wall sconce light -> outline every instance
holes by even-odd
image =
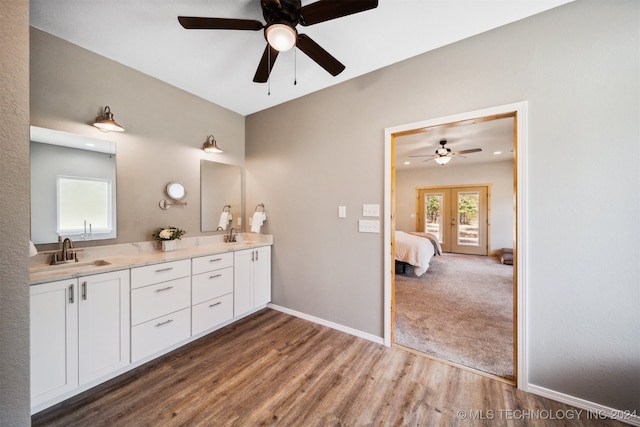
[[[114,119],[109,106],[106,106],[104,110],[104,114],[96,118],[96,119],[93,125],[97,128],[103,131],[114,131],[121,132],[125,130],[124,128],[117,123]]]
[[[223,151],[222,149],[217,146],[217,143],[213,135],[210,135],[207,141],[203,144],[202,148],[207,154],[214,153],[222,153]]]

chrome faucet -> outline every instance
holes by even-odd
[[[65,238],[62,244],[60,252],[60,256],[58,256],[58,253],[53,253],[51,264],[53,265],[61,263],[68,261],[73,261],[78,262],[77,255],[73,250],[74,248],[73,241],[69,238]]]

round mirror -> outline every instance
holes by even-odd
[[[174,200],[182,200],[186,195],[186,191],[183,185],[179,183],[173,182],[167,185],[166,191],[168,196]]]

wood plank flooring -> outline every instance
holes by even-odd
[[[396,348],[390,348],[269,309],[265,309],[95,388],[32,416],[32,426],[244,426],[479,426],[490,425],[577,426],[588,425],[612,426],[625,425],[611,420],[589,420],[587,412],[524,392],[506,384]],[[556,414],[568,414],[576,419],[558,420]]]

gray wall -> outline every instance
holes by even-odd
[[[357,233],[362,204],[383,202],[383,130],[388,127],[526,100],[529,104],[527,169],[528,197],[525,203],[527,239],[527,313],[529,384],[615,408],[640,411],[640,315],[639,227],[640,202],[639,147],[640,3],[633,0],[579,1],[394,65],[313,94],[247,117],[246,163],[248,172],[247,207],[263,201],[270,214],[265,229],[276,236],[273,257],[273,303],[381,337],[383,328],[383,235]],[[348,218],[337,219],[337,205],[347,205]]]
[[[495,253],[502,248],[513,248],[514,236],[514,203],[513,190],[514,186],[513,167],[513,160],[483,164],[454,165],[450,163],[445,167],[415,168],[407,170],[396,170],[396,230],[407,231],[416,231],[416,188],[425,187],[477,184],[491,184],[489,220],[490,225],[489,244],[489,253]]]
[[[2,121],[0,128],[0,144],[2,155],[2,165],[0,169],[0,226],[3,238],[0,264],[0,426],[30,426],[29,381],[29,349],[28,266],[29,214],[29,43],[28,27],[29,5],[27,0],[3,1],[0,16],[0,114]]]
[[[186,238],[206,234],[200,232],[200,160],[204,159],[244,166],[245,117],[228,110],[37,29],[31,27],[31,125],[65,131],[114,141],[117,145],[117,205],[118,221],[117,240],[91,241],[90,246],[152,240],[151,235],[157,227],[176,226],[187,231]],[[174,181],[183,182],[187,191],[186,206],[178,206],[162,211],[157,203],[167,197],[164,191],[168,183]],[[104,133],[90,125],[107,104],[110,108],[116,121],[127,130],[122,133]],[[210,133],[214,135],[224,153],[207,155],[200,149]],[[39,250],[52,245],[38,245]]]

